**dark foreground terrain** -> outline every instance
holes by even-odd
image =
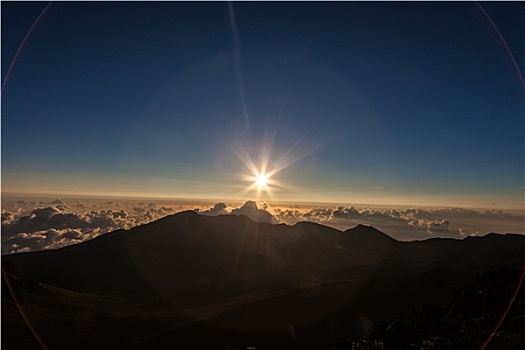
[[[525,313],[523,290],[517,292],[523,276],[525,236],[490,234],[484,237],[470,237],[463,240],[433,239],[417,242],[400,242],[371,227],[359,226],[344,232],[311,223],[300,223],[294,226],[256,223],[243,216],[200,216],[193,212],[183,212],[127,231],[119,230],[87,242],[57,250],[2,256],[2,349],[129,349],[133,348],[154,349],[309,349],[351,348],[352,341],[361,348],[418,349],[422,348],[479,349],[487,342],[490,349],[519,349],[524,345]]]

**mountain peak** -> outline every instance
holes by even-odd
[[[174,214],[168,215],[164,217],[157,220],[151,222],[160,221],[168,218],[194,218],[200,216],[199,214],[192,210],[187,210],[179,212],[178,212]]]
[[[192,222],[198,219],[201,215],[192,210],[185,210],[187,211],[183,211],[170,215],[166,216],[157,220],[150,222],[142,226],[152,227],[159,226],[164,226],[168,227],[177,223],[187,223]],[[134,230],[140,228],[141,226],[135,226]]]
[[[377,229],[371,226],[359,224],[353,228],[347,230],[342,233],[339,240],[339,244],[348,247],[363,249],[368,248],[380,249],[396,243],[397,241],[388,235]]]
[[[196,217],[200,215],[193,210],[186,210],[184,211],[183,211],[173,214],[173,216],[181,216],[192,217]]]
[[[344,231],[344,233],[353,235],[354,236],[365,236],[368,238],[374,237],[386,239],[392,241],[396,241],[395,239],[370,225],[359,224],[353,228]]]

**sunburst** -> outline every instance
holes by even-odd
[[[259,191],[260,190],[267,187],[268,182],[269,178],[269,175],[262,173],[255,175],[255,183],[258,187]]]
[[[241,197],[250,196],[255,196],[255,199],[262,199],[262,197],[267,197],[271,200],[279,192],[302,191],[302,190],[288,181],[286,182],[279,178],[280,173],[285,169],[307,155],[316,150],[316,147],[305,147],[299,139],[283,152],[275,153],[273,147],[275,135],[266,138],[258,148],[251,144],[241,141],[241,138],[233,138],[230,145],[233,152],[236,156],[244,165],[245,171],[234,172],[234,177],[248,184],[242,187],[241,193]]]

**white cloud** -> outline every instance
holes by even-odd
[[[41,202],[15,201],[6,203],[2,209],[2,254],[10,253],[57,248],[89,240],[99,235],[119,229],[127,229],[156,220],[165,216],[175,213],[174,208],[167,206],[158,206],[154,203],[128,203],[124,205],[118,203],[108,202],[89,205],[77,201],[71,205],[58,199],[51,202]]]
[[[82,232],[81,230],[69,229],[60,230],[52,229],[48,230],[40,231],[29,233],[22,232],[11,237],[4,242],[2,246],[2,253],[7,254],[31,251],[36,250],[55,249],[74,244],[90,239],[94,238],[101,233],[96,229]]]

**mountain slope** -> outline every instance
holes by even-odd
[[[390,320],[406,317],[405,313],[425,302],[443,303],[451,298],[456,288],[482,271],[507,267],[522,267],[525,253],[525,235],[491,235],[460,240],[434,239],[418,242],[399,242],[372,227],[358,226],[344,232],[313,223],[300,223],[293,226],[257,223],[243,216],[202,216],[192,212],[182,212],[130,230],[119,230],[80,244],[56,250],[2,256],[2,266],[12,291],[35,324],[34,329],[41,329],[53,347],[66,348],[85,342],[86,347],[162,347],[167,344],[177,344],[182,348],[213,348],[213,342],[224,339],[224,349],[241,339],[257,339],[272,348],[290,337],[287,323],[295,326],[303,341],[302,348],[317,348],[329,333],[329,342],[336,342],[335,337],[360,335],[339,325],[366,315],[373,320]],[[190,338],[200,333],[200,341]]]
[[[45,251],[2,256],[3,263],[14,265],[21,278],[34,281],[38,281],[74,290],[123,294],[136,294],[155,292],[154,288],[167,288],[166,293],[170,293],[172,282],[183,280],[193,283],[226,287],[239,283],[252,275],[266,278],[269,283],[287,285],[300,281],[306,275],[311,274],[321,279],[335,269],[364,266],[373,268],[408,269],[420,272],[445,266],[467,267],[472,266],[515,266],[522,263],[525,249],[525,237],[520,235],[500,235],[492,234],[485,237],[470,237],[464,240],[444,239],[430,239],[425,241],[399,242],[372,227],[359,225],[344,232],[313,223],[302,223],[292,226],[257,223],[243,216],[229,216],[207,217],[188,210],[127,231],[119,230],[83,243],[52,251]],[[348,276],[351,280],[357,276]]]

